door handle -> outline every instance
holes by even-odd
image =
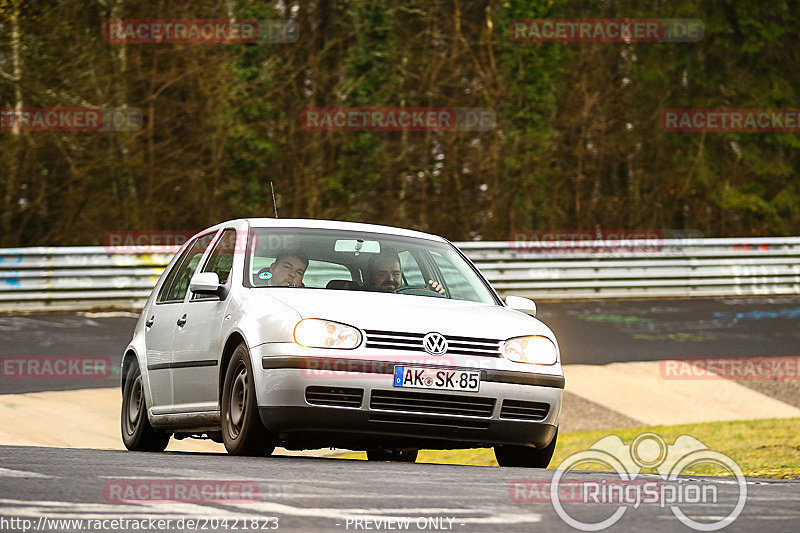
[[[153,325],[155,316],[153,315],[145,321],[145,326],[149,328],[150,327]]]
[[[181,327],[184,326],[187,320],[187,316],[188,315],[184,314],[177,320],[177,325]]]

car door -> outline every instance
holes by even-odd
[[[189,294],[187,299],[182,305],[180,313],[186,324],[177,328],[173,344],[173,380],[176,411],[184,412],[214,411],[218,409],[218,393],[219,369],[218,365],[224,340],[220,338],[222,326],[229,299],[214,295]],[[216,272],[221,284],[230,288],[233,263],[237,240],[236,229],[226,228],[215,242],[201,272]]]
[[[187,292],[189,280],[215,233],[211,233],[200,237],[188,246],[185,252],[175,263],[160,290],[153,305],[147,310],[145,326],[145,338],[147,362],[153,408],[155,413],[167,411],[174,403],[173,366],[173,346],[174,336],[180,320],[184,298]]]

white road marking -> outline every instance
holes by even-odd
[[[77,313],[78,315],[89,318],[111,318],[120,317],[133,318],[137,318],[141,315],[139,313],[120,311],[112,311],[108,312],[81,312]]]
[[[96,519],[117,518],[147,518],[156,516],[160,518],[203,518],[207,517],[235,519],[244,517],[242,513],[204,505],[183,503],[115,504],[28,500],[0,499],[0,516],[15,516],[61,518]]]
[[[8,469],[0,467],[0,477],[25,478],[32,478],[51,479],[54,477],[52,476],[38,473],[34,472],[30,472]]]
[[[299,507],[273,502],[254,502],[241,504],[225,503],[225,507],[234,507],[260,513],[344,520],[356,518],[364,520],[401,520],[409,518],[436,516],[454,518],[454,523],[461,524],[508,524],[535,523],[541,521],[541,515],[536,513],[515,514],[499,511],[503,514],[495,514],[485,511],[468,508],[368,508],[363,509],[359,508],[344,509],[340,508],[315,508]],[[482,514],[489,516],[462,516]]]
[[[271,502],[258,502],[235,504],[225,502],[221,507],[179,503],[159,504],[116,504],[68,502],[35,500],[0,499],[0,515],[33,517],[95,519],[114,518],[140,518],[151,517],[179,519],[188,517],[240,518],[262,517],[266,514],[273,515],[325,518],[333,520],[344,520],[351,518],[374,520],[400,519],[435,516],[453,518],[455,524],[515,524],[541,522],[541,515],[537,513],[506,513],[498,509],[497,513],[466,508],[437,507],[433,508],[353,508],[349,509],[335,508],[305,508]]]
[[[217,472],[207,471],[199,469],[181,469],[159,468],[145,468],[137,470],[144,470],[148,472],[153,472],[153,475],[127,475],[123,474],[111,476],[98,476],[98,478],[116,480],[156,480],[173,481],[178,479],[191,480],[245,482],[258,482],[263,480],[255,478],[247,478],[240,476],[232,476]]]

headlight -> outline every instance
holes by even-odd
[[[542,336],[526,336],[509,339],[505,342],[503,348],[503,355],[510,360],[516,362],[544,365],[554,365],[557,361],[557,351],[556,347],[552,341],[546,337]]]
[[[294,330],[294,338],[296,343],[305,347],[347,349],[353,349],[361,345],[362,337],[359,330],[350,326],[343,324],[321,319],[310,318],[299,321]]]

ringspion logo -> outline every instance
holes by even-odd
[[[636,509],[641,505],[657,505],[662,508],[668,507],[674,516],[685,526],[698,531],[716,531],[733,523],[743,511],[747,498],[747,485],[743,472],[737,463],[728,456],[710,449],[698,439],[688,435],[681,435],[670,445],[656,433],[642,433],[626,445],[618,435],[609,435],[595,442],[589,449],[572,454],[558,465],[546,494],[560,518],[571,527],[583,531],[599,531],[615,525],[630,508]],[[516,480],[509,487],[510,499],[517,502],[537,502],[543,499],[541,483]],[[732,476],[733,482],[720,485],[692,477],[680,477],[682,473],[699,465],[709,465],[724,470]],[[574,470],[580,470],[587,465],[602,465],[615,475],[609,478],[571,479],[567,477]],[[601,504],[606,509],[617,507],[608,517],[606,512],[590,516],[583,512],[586,504]],[[714,516],[691,516],[695,514],[707,515],[709,505],[714,505]],[[657,476],[642,474],[644,469],[655,469]]]

